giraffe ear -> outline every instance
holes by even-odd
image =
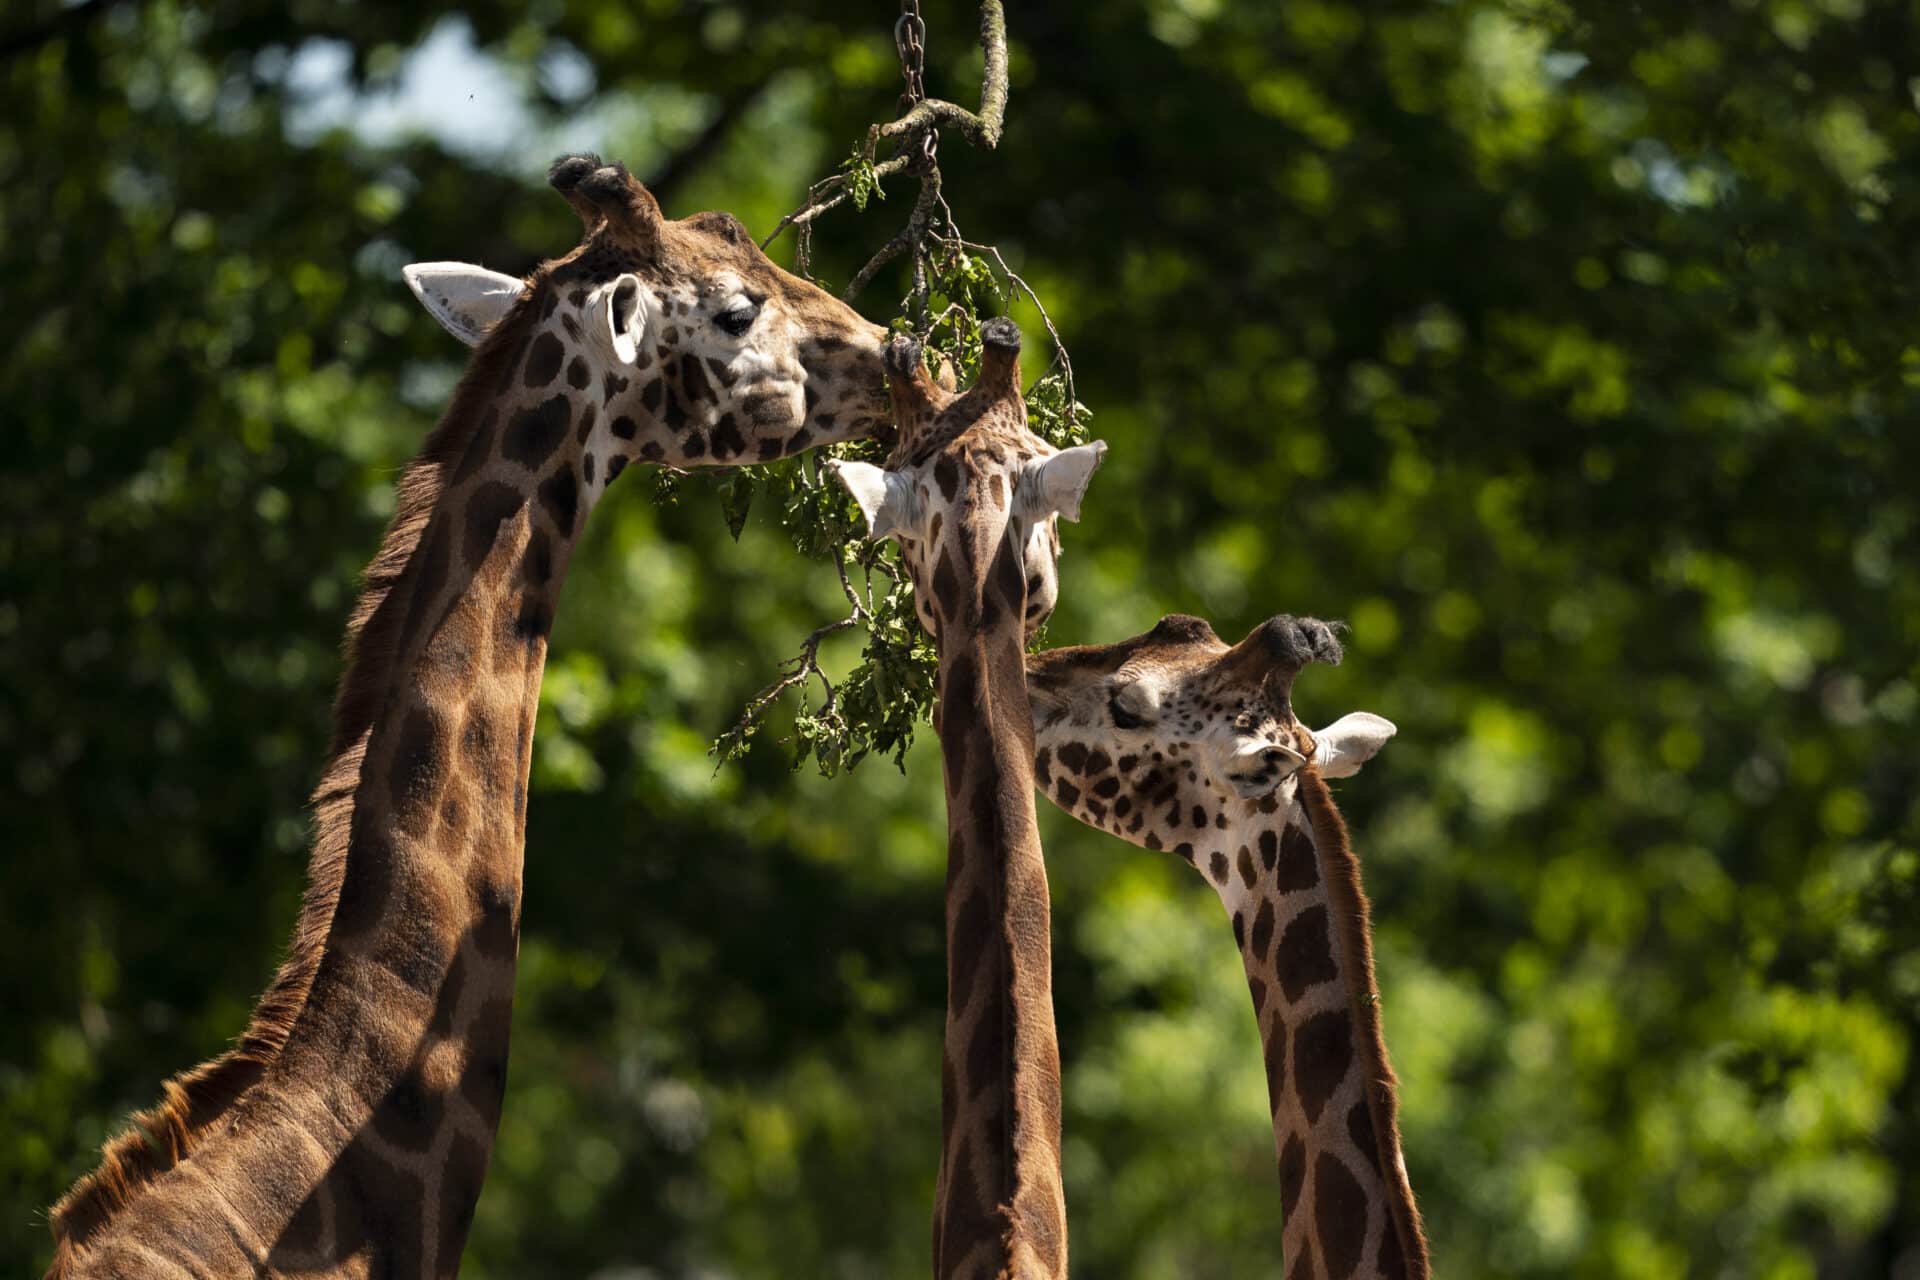
[[[617,278],[605,292],[606,320],[614,353],[621,362],[630,364],[636,361],[640,343],[645,335],[649,317],[646,295],[637,276],[627,273]]]
[[[470,264],[455,262],[431,262],[410,264],[402,269],[403,279],[422,304],[448,332],[468,346],[477,346],[490,328],[499,322],[515,305],[525,288],[523,280]]]
[[[1324,777],[1335,778],[1355,775],[1365,762],[1372,758],[1398,730],[1393,723],[1373,713],[1355,712],[1347,714],[1313,735],[1317,746],[1315,758],[1319,773]]]
[[[1071,521],[1079,521],[1082,499],[1093,472],[1101,462],[1107,447],[1101,440],[1063,450],[1049,457],[1030,460],[1023,467],[1018,486],[1017,501],[1021,513],[1031,520],[1042,520],[1056,513]]]
[[[867,521],[869,539],[876,541],[888,536],[898,537],[917,528],[918,506],[912,484],[901,475],[864,462],[832,460],[825,464],[853,496]]]

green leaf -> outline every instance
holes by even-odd
[[[846,176],[850,199],[858,211],[864,212],[870,198],[886,199],[886,194],[882,188],[873,162],[865,153],[864,141],[856,144],[852,153],[841,167]]]
[[[737,543],[745,524],[757,489],[757,479],[752,468],[742,467],[728,474],[718,486],[723,515],[730,533]]]

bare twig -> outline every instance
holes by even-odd
[[[926,301],[924,258],[924,243],[937,209],[942,203],[940,174],[936,165],[921,177],[921,187],[907,226],[879,250],[856,274],[842,293],[843,300],[852,301],[882,267],[908,249],[914,251],[914,297],[916,314],[912,319],[917,329],[923,324]]]
[[[841,295],[843,300],[850,301],[859,294],[881,268],[896,258],[913,243],[909,228],[904,228],[884,244],[855,275]]]
[[[851,618],[855,620],[865,620],[871,616],[870,585],[868,602],[863,602],[853,587],[848,576],[844,557],[836,557],[835,566],[841,588],[849,603],[852,610]]]
[[[801,206],[781,219],[761,244],[763,251],[789,227],[805,226],[821,215],[845,202],[851,195],[846,174],[834,174],[813,184]],[[900,154],[874,166],[872,175],[878,181],[905,172],[917,157]]]
[[[821,715],[833,714],[838,691],[818,661],[818,647],[828,636],[853,627],[866,615],[856,603],[854,613],[815,629],[802,643],[798,653],[781,664],[783,672],[780,677],[757,692],[749,699],[735,725],[709,748],[708,756],[725,753],[730,755],[733,748],[743,746],[754,730],[760,714],[790,689],[802,685],[810,678],[818,678],[825,692]]]
[[[984,58],[981,109],[977,114],[946,100],[923,98],[898,119],[870,127],[864,154],[876,182],[919,166],[922,177],[938,168],[925,163],[924,139],[951,125],[971,144],[994,149],[1002,136],[1008,89],[1006,29],[1002,0],[981,0],[981,44]],[[804,225],[847,200],[851,194],[847,174],[835,174],[812,185],[801,206],[783,218],[760,244],[763,251],[789,227]],[[895,153],[884,161],[875,161],[876,152],[881,138],[896,140]]]

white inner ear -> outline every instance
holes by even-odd
[[[864,462],[832,460],[826,466],[851,493],[867,521],[869,539],[874,540],[910,533],[917,527],[917,502],[911,482],[901,475]]]
[[[1284,766],[1280,773],[1280,778],[1284,780],[1290,777],[1308,762],[1306,757],[1292,747],[1276,743],[1269,748],[1283,752]]]
[[[1398,730],[1393,723],[1380,716],[1365,712],[1354,712],[1346,715],[1314,734],[1318,770],[1323,777],[1337,778],[1355,775],[1367,760],[1371,759]]]
[[[1031,520],[1040,520],[1057,513],[1070,521],[1079,521],[1082,497],[1094,472],[1108,448],[1103,441],[1066,449],[1049,457],[1032,459],[1024,465],[1019,486],[1018,502],[1021,514]]]
[[[525,288],[523,280],[474,265],[457,262],[427,262],[408,265],[402,269],[403,279],[420,302],[448,332],[468,346],[477,346],[487,332],[511,310]]]
[[[640,344],[645,334],[649,318],[646,292],[635,275],[629,273],[618,277],[604,291],[607,325],[614,353],[621,362],[630,364],[635,362]]]

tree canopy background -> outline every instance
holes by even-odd
[[[1205,614],[1229,637],[1276,610],[1349,619],[1350,660],[1303,675],[1297,701],[1315,724],[1360,707],[1395,719],[1401,734],[1341,795],[1375,902],[1387,1041],[1403,1080],[1406,1156],[1443,1274],[1510,1277],[1920,1276],[1920,343],[1920,17],[1904,1],[1736,0],[1721,4],[1113,0],[1014,9],[1008,133],[997,153],[944,146],[947,194],[970,236],[999,243],[1050,304],[1111,454],[1067,543],[1054,644],[1133,635],[1170,609]],[[575,243],[574,217],[540,181],[554,153],[590,144],[652,178],[670,214],[726,207],[762,233],[895,102],[894,10],[821,1],[227,5],[35,0],[0,21],[0,901],[0,1263],[20,1274],[48,1257],[44,1212],[130,1111],[238,1031],[292,924],[343,619],[404,460],[435,418],[463,358],[399,283],[404,261],[457,257],[516,272]],[[538,723],[511,1091],[465,1268],[469,1276],[896,1276],[922,1271],[937,1140],[943,850],[935,753],[823,780],[763,734],[746,760],[715,770],[705,747],[840,596],[762,509],[734,542],[705,478],[661,506],[643,472],[600,507],[566,592]],[[1280,1231],[1258,1045],[1227,926],[1197,878],[1041,808],[1052,875],[1075,1271],[1089,1278],[1276,1274]],[[974,6],[928,0],[929,91],[968,102],[979,83]],[[815,267],[836,287],[906,215],[898,194],[821,221]],[[511,107],[511,129],[417,132],[401,108],[428,50],[474,44],[464,72],[433,81],[442,118]],[[862,299],[883,320],[904,285],[892,273]]]

